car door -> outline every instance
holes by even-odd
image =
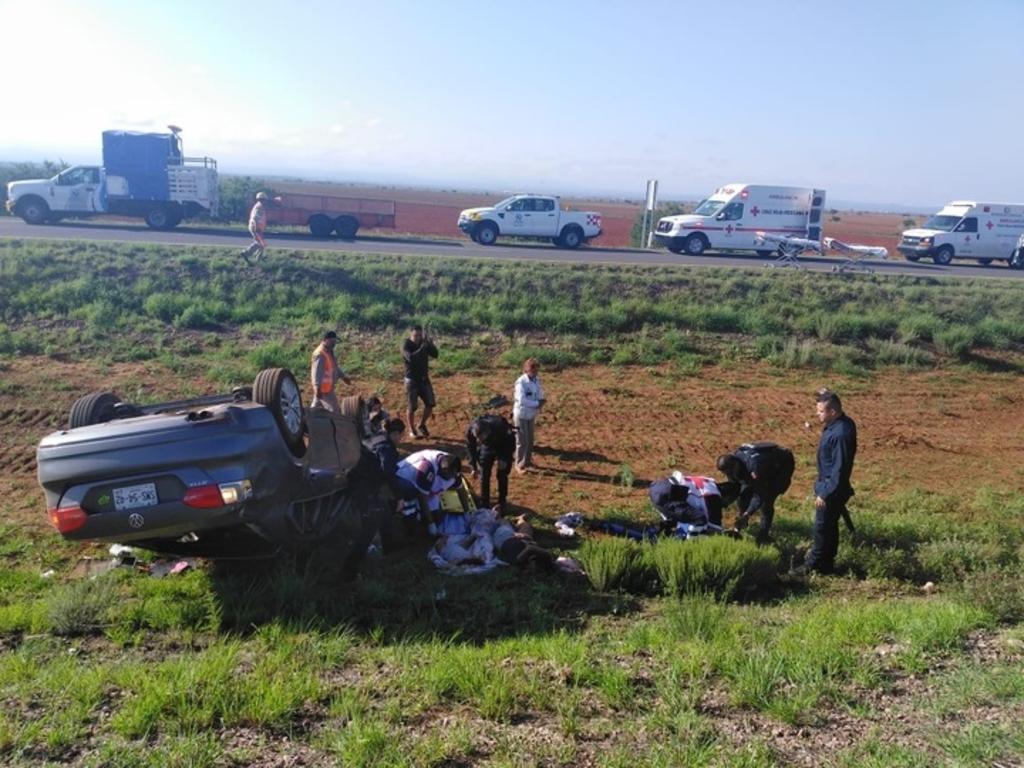
[[[743,231],[744,203],[735,201],[727,204],[716,216],[716,220],[719,226],[715,233],[718,247],[727,248],[734,247],[753,247],[753,233],[748,234]]]
[[[50,206],[52,210],[72,212],[91,212],[96,210],[96,196],[98,189],[98,169],[92,168],[73,168],[59,174],[55,183],[51,188],[51,197]]]
[[[536,224],[534,218],[535,198],[520,198],[509,205],[506,217],[508,229],[507,234],[515,236],[536,236]]]
[[[559,219],[559,212],[554,198],[535,198],[535,209],[533,215],[534,234],[543,237],[553,237],[558,235]]]
[[[956,226],[954,230],[954,245],[956,256],[975,256],[979,253],[978,239],[980,236],[978,232],[978,218],[975,216],[970,216],[962,219]]]

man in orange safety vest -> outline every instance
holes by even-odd
[[[311,381],[314,393],[311,407],[320,406],[336,414],[340,413],[340,405],[335,390],[335,386],[338,380],[344,381],[347,385],[351,385],[352,381],[338,365],[334,351],[338,336],[334,330],[324,333],[320,343],[313,352],[311,367]]]

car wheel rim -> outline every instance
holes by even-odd
[[[296,383],[291,378],[286,378],[281,387],[280,402],[282,417],[287,428],[291,434],[296,435],[300,433],[302,416],[300,395]]]

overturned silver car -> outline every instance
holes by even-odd
[[[368,502],[378,489],[360,487],[355,469],[359,462],[364,419],[362,399],[353,396],[342,401],[342,415],[304,407],[295,377],[284,368],[261,370],[251,387],[236,388],[229,394],[144,406],[122,402],[111,392],[97,392],[81,398],[72,406],[68,428],[43,437],[37,449],[38,478],[45,494],[50,522],[66,539],[126,542],[156,551],[184,555],[246,557],[272,555],[283,550],[330,545],[339,558],[372,539],[378,523]]]

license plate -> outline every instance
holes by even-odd
[[[119,511],[154,506],[159,504],[155,483],[148,483],[132,486],[112,489],[115,509]]]

